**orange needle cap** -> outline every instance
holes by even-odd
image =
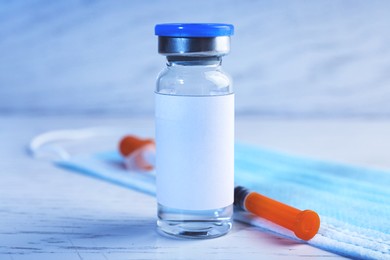
[[[311,210],[306,210],[302,211],[285,204],[272,199],[255,192],[251,192],[242,187],[239,186],[235,188],[235,205],[236,205],[258,216],[266,219],[272,222],[290,230],[299,238],[303,240],[309,240],[317,234],[320,226],[320,219],[317,213]]]
[[[309,210],[300,211],[300,210],[267,197],[255,192],[251,192],[245,199],[245,208],[249,211],[272,222],[284,227],[294,232],[297,237],[304,240],[309,240],[314,237],[317,233],[319,229],[320,223],[320,219],[317,213],[313,211]]]

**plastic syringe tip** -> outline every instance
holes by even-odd
[[[267,197],[255,192],[251,192],[241,186],[235,188],[235,205],[236,205],[256,215],[288,229],[294,232],[297,237],[303,240],[309,240],[317,234],[320,226],[320,219],[317,213],[311,210],[300,210]]]

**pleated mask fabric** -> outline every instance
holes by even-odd
[[[312,209],[320,215],[321,225],[319,232],[314,238],[307,242],[313,246],[348,257],[367,259],[390,259],[390,172],[376,170],[293,156],[253,146],[242,144],[235,144],[235,183],[292,206],[301,209]],[[57,160],[56,164],[67,169],[151,195],[155,196],[155,176],[153,172],[147,174],[141,173],[128,172],[123,166],[121,156],[116,152],[108,152],[85,155],[77,155],[65,160]],[[245,212],[235,212],[235,219],[281,235],[296,239],[292,232]]]

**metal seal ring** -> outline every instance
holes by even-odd
[[[221,56],[229,53],[230,49],[230,36],[206,37],[176,37],[158,36],[158,52],[166,56],[177,56],[181,55],[186,56]]]

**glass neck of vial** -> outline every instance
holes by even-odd
[[[208,66],[217,67],[221,65],[222,61],[222,56],[183,56],[177,55],[179,56],[167,56],[167,66],[171,67],[172,66]]]

